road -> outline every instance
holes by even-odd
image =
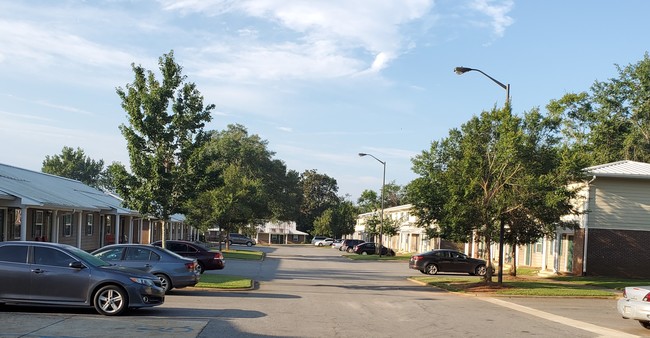
[[[643,329],[638,323],[620,318],[615,309],[615,299],[499,298],[468,296],[454,294],[408,281],[406,277],[415,275],[404,262],[374,262],[349,260],[336,250],[306,246],[251,247],[268,253],[264,261],[227,261],[226,270],[205,272],[247,276],[259,282],[257,288],[247,291],[211,291],[191,288],[171,291],[162,307],[136,310],[124,317],[110,318],[97,315],[91,310],[82,310],[6,307],[0,315],[0,337],[114,337],[118,336],[197,337],[453,337],[621,337],[650,336],[650,330]]]

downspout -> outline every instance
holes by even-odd
[[[583,220],[584,232],[584,240],[582,274],[583,276],[586,275],[587,267],[587,262],[588,234],[588,222],[589,202],[591,197],[590,184],[594,182],[596,178],[595,174],[591,180],[587,182],[587,194],[586,205],[584,209],[584,216]]]
[[[24,205],[22,205],[20,211],[21,209],[21,213],[20,217],[21,219],[20,236],[20,240],[22,241],[26,241],[27,239],[27,207]]]

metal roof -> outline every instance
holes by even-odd
[[[88,211],[113,211],[119,214],[138,215],[138,212],[125,208],[121,206],[121,199],[89,186],[79,181],[49,174],[24,169],[0,163],[0,199],[7,200],[18,199],[21,205],[32,207],[38,207],[60,209],[72,209]]]
[[[584,171],[589,174],[598,177],[607,177],[630,178],[650,179],[650,164],[647,163],[624,160],[585,168]]]

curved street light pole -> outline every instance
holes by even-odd
[[[370,156],[379,162],[383,165],[383,176],[382,180],[381,199],[380,223],[379,240],[379,257],[381,258],[382,254],[382,250],[383,246],[382,245],[383,229],[384,219],[383,215],[384,207],[384,200],[385,180],[386,166],[386,162],[379,159],[372,154],[364,153],[357,154],[361,157],[366,156]]]
[[[478,69],[470,68],[461,66],[454,68],[454,72],[459,75],[463,74],[470,71],[476,71],[482,74],[497,84],[501,87],[506,90],[506,97],[505,106],[507,107],[510,102],[510,84],[504,84],[482,71]],[[499,249],[499,260],[498,283],[502,285],[503,267],[503,262],[504,230],[504,226],[503,219],[500,219],[500,226]]]

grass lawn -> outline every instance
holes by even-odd
[[[392,261],[407,261],[409,260],[411,256],[409,255],[402,255],[398,254],[395,256],[387,256],[383,255],[380,257],[377,255],[369,255],[347,254],[343,255],[343,256],[353,260],[360,260],[373,261],[380,260],[385,261],[383,260]]]
[[[195,287],[204,288],[227,289],[236,289],[249,288],[253,286],[253,281],[250,279],[238,276],[234,276],[217,274],[206,274],[201,275],[200,281]]]
[[[589,277],[569,276],[540,277],[536,275],[536,271],[531,269],[518,269],[518,276],[514,277],[504,274],[502,286],[497,283],[497,276],[493,274],[493,282],[488,284],[479,277],[451,277],[442,275],[438,276],[416,276],[411,279],[454,292],[477,294],[488,294],[508,296],[572,297],[594,297],[615,298],[621,294],[615,290],[621,291],[625,286],[638,285],[650,285],[650,280],[626,279],[616,279],[605,277]]]
[[[264,258],[264,253],[260,251],[238,250],[231,249],[229,250],[223,250],[221,251],[225,259],[231,259],[252,260],[260,260]]]

